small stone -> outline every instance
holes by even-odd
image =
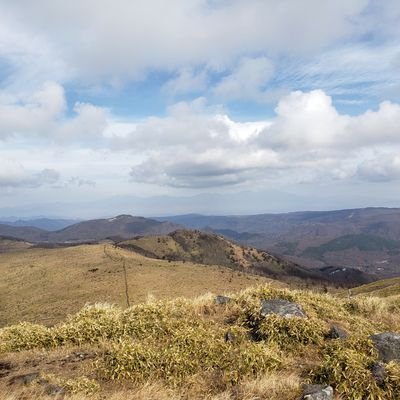
[[[400,360],[400,334],[397,333],[387,332],[382,333],[370,336],[370,337],[373,342],[375,347],[378,352],[380,360],[386,363],[393,360]]]
[[[227,333],[226,331],[224,338],[226,343],[227,342],[231,342],[235,341],[236,337],[232,332],[228,331]]]
[[[39,372],[34,372],[28,374],[20,375],[12,377],[9,382],[11,384],[20,383],[26,385],[27,385],[38,379],[39,375]]]
[[[46,386],[45,391],[46,394],[52,396],[64,396],[65,392],[66,392],[64,388],[60,386],[54,384],[50,384]]]
[[[306,385],[304,391],[302,399],[307,400],[333,400],[333,389],[331,386],[325,385]]]
[[[285,300],[262,300],[261,305],[261,316],[265,317],[270,314],[274,314],[279,315],[285,318],[299,317],[303,318],[307,318],[305,313],[301,306],[295,303]]]
[[[386,373],[385,366],[382,362],[374,362],[370,367],[371,372],[373,377],[378,385],[380,386],[384,384],[385,379],[387,375]]]
[[[225,305],[231,301],[231,298],[226,296],[218,295],[215,299],[215,304],[220,305]]]
[[[328,339],[341,339],[343,340],[348,338],[348,333],[341,328],[335,325],[334,324],[326,335],[327,340]]]

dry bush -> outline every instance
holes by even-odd
[[[398,399],[400,391],[400,365],[392,363],[387,369],[387,376],[383,384],[379,385],[372,375],[371,368],[372,364],[377,361],[377,355],[372,343],[367,337],[363,338],[355,338],[344,341],[333,341],[326,345],[323,350],[323,361],[310,375],[313,381],[321,383],[326,383],[331,384],[340,395],[349,400],[381,400]]]
[[[44,326],[25,322],[23,322],[18,324],[0,329],[0,353],[34,349],[39,348],[51,347],[55,344],[54,337],[52,330]]]

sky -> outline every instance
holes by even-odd
[[[400,205],[400,2],[396,0],[150,0],[0,0],[0,216],[63,216],[84,218],[115,215],[121,213],[154,216],[199,212],[207,214],[243,214]]]

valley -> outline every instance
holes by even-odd
[[[167,220],[184,226],[191,229],[199,229],[218,233],[247,246],[251,246],[271,252],[293,262],[313,268],[329,266],[356,268],[369,274],[375,274],[382,278],[396,276],[400,273],[400,209],[394,208],[365,208],[360,209],[314,212],[296,212],[281,214],[268,214],[236,216],[205,216],[196,214],[172,217],[158,218],[162,221]]]

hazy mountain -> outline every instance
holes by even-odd
[[[38,228],[30,227],[17,227],[4,224],[0,224],[0,236],[11,238],[21,239],[32,242],[46,240],[48,232],[44,230]]]
[[[31,227],[14,227],[7,225],[0,225],[0,235],[8,236],[35,242],[62,243],[74,243],[103,240],[109,238],[124,239],[133,237],[137,235],[164,234],[177,229],[179,225],[168,222],[162,222],[141,217],[135,217],[128,215],[121,215],[113,218],[92,220],[80,222],[54,232],[47,231]]]
[[[80,222],[79,220],[65,219],[40,218],[34,219],[17,219],[15,220],[11,218],[7,218],[0,222],[0,224],[5,224],[16,227],[33,227],[49,231],[55,231],[60,230],[66,227]]]
[[[293,261],[315,267],[332,266],[341,266],[354,267],[370,273],[378,273],[383,276],[393,276],[399,274],[400,256],[400,208],[366,208],[361,209],[314,212],[298,212],[282,214],[266,214],[243,216],[205,216],[196,214],[159,218],[160,221],[168,220],[195,229],[211,229],[239,242],[248,245],[271,251],[276,254],[280,254]]]
[[[178,228],[178,225],[170,222],[162,222],[146,218],[127,215],[121,215],[113,218],[84,221],[73,225],[56,232],[49,233],[49,242],[75,242],[91,240],[95,241],[110,238],[120,239],[132,237],[138,235],[163,234],[168,233]]]

